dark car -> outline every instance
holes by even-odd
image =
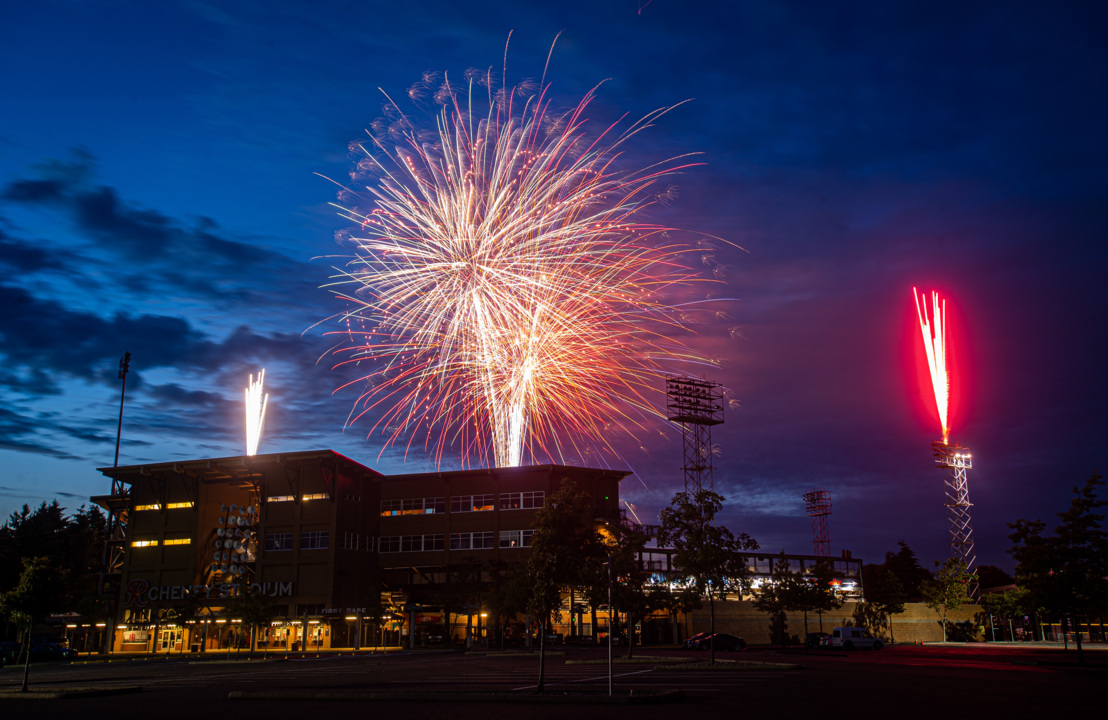
[[[65,661],[75,659],[77,655],[76,651],[72,649],[59,644],[51,643],[33,644],[30,650],[30,656],[31,662],[54,661]]]
[[[808,648],[829,647],[831,644],[831,634],[824,632],[809,632],[806,637],[806,644]]]
[[[746,649],[747,645],[743,639],[736,636],[724,633],[718,633],[699,640],[693,648],[697,650],[708,650],[710,646],[714,650],[733,651],[740,651]]]
[[[15,664],[20,654],[21,644],[16,642],[0,642],[0,666]]]
[[[705,639],[712,634],[708,632],[700,632],[686,639],[683,644],[683,649],[695,649],[698,642]]]

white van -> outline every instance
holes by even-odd
[[[857,627],[834,627],[831,637],[831,646],[840,647],[847,650],[858,648],[871,648],[879,651],[883,646],[883,642],[869,633],[865,628]]]

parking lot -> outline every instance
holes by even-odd
[[[325,704],[327,713],[381,711],[407,718],[478,717],[488,720],[518,717],[521,711],[534,718],[563,717],[569,712],[577,719],[608,717],[612,712],[633,712],[641,718],[671,718],[684,711],[728,718],[737,712],[772,713],[816,711],[823,717],[854,717],[882,707],[896,718],[931,717],[942,711],[1003,713],[1013,717],[1051,717],[1063,712],[1100,713],[1108,653],[1089,653],[1091,664],[1085,668],[1074,667],[1074,654],[1052,649],[989,646],[907,646],[853,652],[753,649],[738,653],[720,653],[720,658],[799,664],[797,670],[707,671],[679,666],[659,670],[653,663],[615,665],[616,690],[640,693],[671,688],[685,693],[680,705],[650,705],[619,709],[598,705],[510,705],[499,703],[460,704],[449,693],[526,693],[534,691],[538,668],[538,654],[440,652],[243,661],[209,658],[199,662],[181,658],[116,662],[45,663],[32,667],[32,685],[68,688],[142,687],[139,693],[33,702],[0,699],[4,718],[94,716],[193,718],[199,713],[241,713],[277,717],[301,716],[316,704]],[[573,648],[546,657],[546,687],[552,693],[605,693],[608,669],[605,664],[567,664],[567,660],[603,659],[603,650]],[[232,691],[333,693],[407,691],[425,694],[424,701],[228,699]],[[638,656],[704,659],[705,653],[637,648]],[[22,667],[0,670],[0,691],[19,687]]]

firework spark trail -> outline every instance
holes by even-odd
[[[335,349],[346,357],[336,365],[373,362],[350,423],[372,412],[392,444],[408,436],[408,450],[420,435],[439,462],[448,446],[479,456],[491,444],[496,466],[518,465],[537,452],[558,460],[583,451],[582,441],[612,448],[600,431],[610,420],[636,427],[658,412],[649,397],[657,391],[659,376],[679,362],[707,362],[675,337],[689,329],[664,297],[696,278],[681,257],[697,250],[668,241],[664,227],[635,221],[642,210],[657,201],[652,189],[659,179],[686,167],[680,157],[639,170],[620,170],[616,163],[623,145],[671,108],[658,109],[620,133],[614,124],[594,138],[585,133],[585,113],[596,88],[565,114],[551,110],[546,87],[528,97],[518,86],[497,91],[486,75],[487,99],[472,78],[464,94],[445,80],[435,95],[444,99],[433,133],[421,130],[394,105],[387,108],[397,120],[367,146],[353,178],[367,190],[371,209],[357,209],[353,193],[340,194],[342,215],[360,224],[360,232],[340,238],[354,245],[357,256],[335,285],[355,285],[355,292],[334,291],[353,306],[344,316],[347,328],[334,333],[350,341]],[[486,112],[473,111],[485,99]]]
[[[246,456],[256,455],[262,432],[268,399],[268,394],[263,394],[263,387],[265,370],[261,369],[256,382],[251,374],[245,393],[246,437]]]
[[[913,287],[913,295],[915,299],[920,327],[928,362],[933,391],[942,429],[944,443],[948,442],[949,434],[948,414],[949,398],[949,381],[945,326],[945,302],[940,300],[937,292],[932,292],[931,305],[933,322],[929,322],[926,294],[921,294]]]

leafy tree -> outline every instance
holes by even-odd
[[[902,583],[895,573],[885,565],[875,565],[865,583],[865,593],[867,604],[871,605],[878,619],[888,628],[890,641],[895,642],[893,630],[893,616],[903,612],[908,595]]]
[[[822,613],[842,607],[842,603],[836,595],[833,582],[838,576],[829,560],[821,560],[808,572],[798,578],[799,582],[793,584],[791,603],[787,609],[802,612],[804,620],[805,646],[807,651],[808,613],[813,612],[820,614],[822,628]]]
[[[202,605],[202,599],[191,594],[185,594],[182,599],[174,601],[164,612],[164,620],[169,624],[178,626],[180,630],[181,654],[184,653],[186,643],[184,633],[188,626],[188,621],[195,619]]]
[[[532,535],[526,573],[531,587],[527,605],[531,616],[538,619],[541,625],[539,674],[536,691],[540,693],[545,690],[545,639],[547,625],[552,614],[561,605],[561,590],[566,587],[576,587],[589,585],[598,572],[606,553],[599,533],[593,525],[593,500],[572,482],[565,482],[558,490],[548,497],[545,505],[537,514],[535,531]]]
[[[1019,616],[1025,613],[1029,593],[1025,588],[1013,587],[1001,593],[990,593],[982,596],[981,603],[985,607],[989,614],[1007,619],[1009,628],[1009,640],[1015,640],[1012,616]]]
[[[612,562],[615,579],[613,586],[613,605],[627,616],[628,657],[633,656],[634,638],[633,629],[637,620],[647,615],[654,610],[656,600],[647,586],[649,574],[640,563],[640,553],[648,538],[637,525],[621,523],[608,526],[603,534],[605,544]]]
[[[1101,526],[1105,516],[1098,511],[1106,504],[1098,496],[1099,489],[1104,483],[1102,476],[1094,472],[1081,488],[1075,487],[1069,510],[1057,514],[1062,523],[1056,527],[1054,535],[1045,536],[1045,522],[1021,519],[1008,525],[1014,531],[1008,536],[1014,545],[1008,552],[1017,561],[1016,578],[1018,585],[1028,591],[1030,605],[1062,617],[1069,617],[1075,629],[1079,664],[1085,664],[1079,622],[1080,618],[1103,613],[1108,604],[1108,536]]]
[[[30,641],[31,631],[35,623],[43,621],[48,615],[57,610],[64,598],[64,579],[65,573],[51,566],[48,559],[43,556],[23,559],[23,571],[15,588],[0,595],[0,615],[6,616],[23,631],[25,665],[21,691],[27,693],[29,678],[30,652]]]
[[[509,565],[500,561],[493,561],[485,564],[485,571],[491,579],[485,595],[485,603],[496,619],[500,648],[504,649],[505,637],[504,619],[509,618],[527,609],[529,592],[526,572],[514,565]]]
[[[933,578],[922,583],[921,590],[925,602],[931,609],[942,612],[942,624],[944,632],[944,641],[948,640],[946,616],[949,610],[957,610],[972,602],[968,592],[973,575],[961,558],[952,557],[944,561],[935,561],[936,570]]]
[[[453,637],[453,626],[449,617],[463,614],[472,615],[473,611],[481,605],[485,591],[481,581],[482,566],[480,561],[469,555],[450,567],[446,575],[445,582],[432,586],[430,597],[431,602],[440,606],[443,613],[444,632],[447,638]]]
[[[228,619],[238,619],[251,627],[251,642],[250,651],[255,653],[258,627],[269,623],[273,615],[271,599],[263,593],[249,590],[249,585],[244,585],[242,592],[229,598],[224,607],[222,614]]]
[[[1015,581],[1013,577],[998,567],[993,565],[980,565],[975,568],[975,572],[978,578],[979,586],[983,589],[995,588],[1009,585],[1013,585]]]
[[[793,572],[783,551],[780,556],[773,562],[770,579],[759,588],[752,603],[756,609],[769,614],[771,637],[775,642],[779,641],[784,649],[787,644],[787,610],[799,609],[806,582],[797,573]]]
[[[12,513],[0,530],[0,588],[11,588],[17,584],[24,569],[23,561],[28,558],[41,557],[47,559],[51,567],[59,571],[64,583],[58,610],[77,610],[89,617],[103,619],[92,601],[96,595],[103,543],[106,533],[106,519],[97,506],[87,509],[83,506],[70,517],[65,516],[65,509],[55,500],[48,504],[44,502],[33,511],[25,504],[18,513]]]
[[[715,517],[722,508],[724,497],[707,489],[695,493],[681,492],[676,494],[669,505],[661,511],[661,527],[658,540],[660,545],[674,548],[673,565],[688,578],[698,594],[708,598],[710,611],[710,631],[715,632],[715,600],[725,600],[729,592],[742,592],[749,589],[750,571],[738,551],[758,548],[757,542],[743,532],[736,536],[724,526],[714,524]],[[714,646],[711,646],[710,662],[715,663]]]
[[[884,565],[898,579],[902,586],[908,601],[917,601],[923,597],[922,585],[931,578],[930,573],[922,567],[914,552],[902,539],[898,544],[900,549],[896,552],[887,552]]]

